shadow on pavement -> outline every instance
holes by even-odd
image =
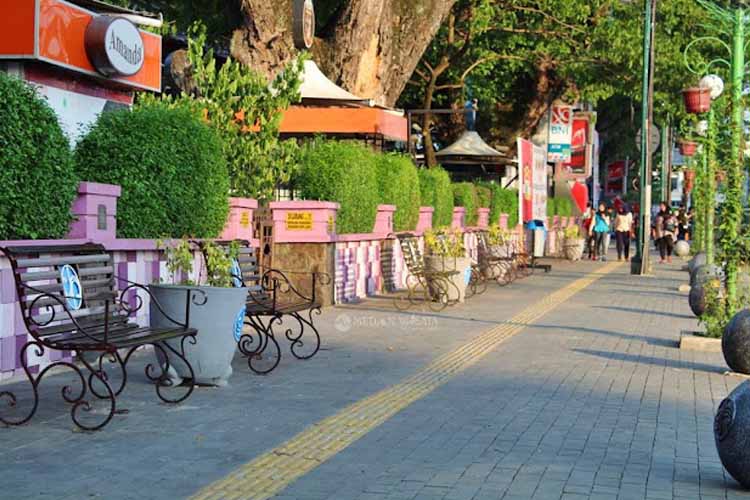
[[[649,364],[657,366],[662,366],[681,369],[702,371],[711,373],[722,374],[727,370],[725,368],[714,365],[683,360],[676,360],[631,354],[577,348],[572,351],[584,354],[594,356],[620,361]]]

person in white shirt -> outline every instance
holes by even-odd
[[[630,247],[630,240],[633,223],[633,217],[628,207],[624,206],[620,206],[615,221],[615,232],[618,257],[618,261],[622,260],[624,255],[625,261],[629,261]]]

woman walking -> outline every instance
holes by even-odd
[[[620,262],[624,258],[625,261],[629,261],[630,245],[630,237],[633,225],[633,217],[628,207],[624,206],[619,206],[618,213],[615,219],[615,230],[618,259]]]
[[[594,244],[594,253],[593,260],[597,260],[599,257],[602,261],[606,261],[606,248],[604,248],[604,236],[610,229],[610,220],[606,210],[606,206],[604,203],[600,203],[594,218],[593,226]]]
[[[668,210],[666,204],[662,203],[660,207],[661,209],[657,217],[655,227],[658,237],[658,244],[660,255],[660,263],[672,263],[671,258],[675,242],[678,223],[677,217]]]

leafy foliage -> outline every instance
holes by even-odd
[[[294,182],[303,199],[339,202],[341,206],[338,214],[337,227],[339,233],[364,233],[372,231],[380,198],[377,175],[378,170],[377,159],[374,152],[360,143],[349,141],[335,141],[315,140],[306,145],[302,150],[300,171]]]
[[[377,154],[377,174],[380,198],[380,203],[385,204],[396,205],[397,209],[394,218],[394,230],[399,231],[415,230],[419,215],[421,200],[418,171],[411,159],[407,156],[392,154],[383,155]]]
[[[122,195],[118,203],[118,235],[125,238],[194,237],[216,237],[225,225],[228,212],[229,181],[220,138],[215,131],[206,125],[189,110],[157,101],[138,105],[133,111],[123,110],[104,113],[79,143],[75,152],[76,168],[80,177],[87,180],[122,185]]]
[[[453,184],[454,206],[459,207],[464,207],[466,210],[466,223],[468,226],[472,226],[476,225],[478,216],[477,209],[479,204],[476,189],[473,183],[466,182],[462,182]]]
[[[449,174],[441,166],[428,169],[423,169],[419,171],[420,186],[422,197],[422,206],[432,206],[435,210],[433,216],[433,227],[438,228],[450,226],[452,221],[454,198]]]
[[[499,189],[493,190],[493,194],[491,210],[491,216],[493,218],[496,213],[499,220],[499,215],[504,213],[509,215],[508,226],[512,228],[518,224],[518,212],[519,208],[518,193],[516,190],[503,189],[498,186],[496,187]],[[498,220],[494,218],[490,220]]]
[[[425,240],[425,244],[431,255],[442,257],[458,258],[465,257],[466,253],[464,243],[464,233],[460,228],[454,229],[443,229],[426,231],[424,236]]]
[[[299,88],[303,62],[301,57],[279,74],[271,84],[263,76],[230,57],[219,69],[212,50],[206,50],[206,29],[200,24],[194,24],[189,31],[188,54],[197,95],[183,94],[176,99],[168,97],[163,98],[173,106],[188,107],[201,116],[217,130],[223,139],[223,150],[229,170],[232,195],[256,198],[262,200],[273,199],[275,189],[290,182],[298,163],[298,147],[294,141],[280,141],[279,128],[283,110],[300,100]],[[144,97],[146,101],[155,99]]]
[[[481,184],[477,184],[475,188],[476,190],[478,202],[478,208],[490,208],[491,205],[492,193],[491,189]]]
[[[58,123],[55,113],[33,88],[22,81],[0,71],[0,187],[0,239],[24,239],[59,238],[67,233],[71,219],[70,207],[75,196],[78,182],[74,169],[69,144]]]
[[[550,197],[547,201],[547,215],[551,217],[552,216],[561,216],[565,217],[573,215],[573,205],[571,200],[567,197]]]

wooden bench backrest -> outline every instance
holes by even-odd
[[[241,246],[236,260],[233,264],[233,268],[232,272],[234,285],[237,287],[246,287],[250,293],[257,294],[264,294],[264,289],[261,282],[263,274],[258,264],[256,249],[248,246]]]
[[[11,263],[23,319],[29,332],[38,340],[55,339],[78,329],[71,318],[91,332],[103,331],[105,320],[105,302],[109,302],[109,328],[128,322],[128,314],[114,307],[113,302],[117,297],[113,260],[102,245],[84,245],[32,246],[9,247],[2,249]]]

